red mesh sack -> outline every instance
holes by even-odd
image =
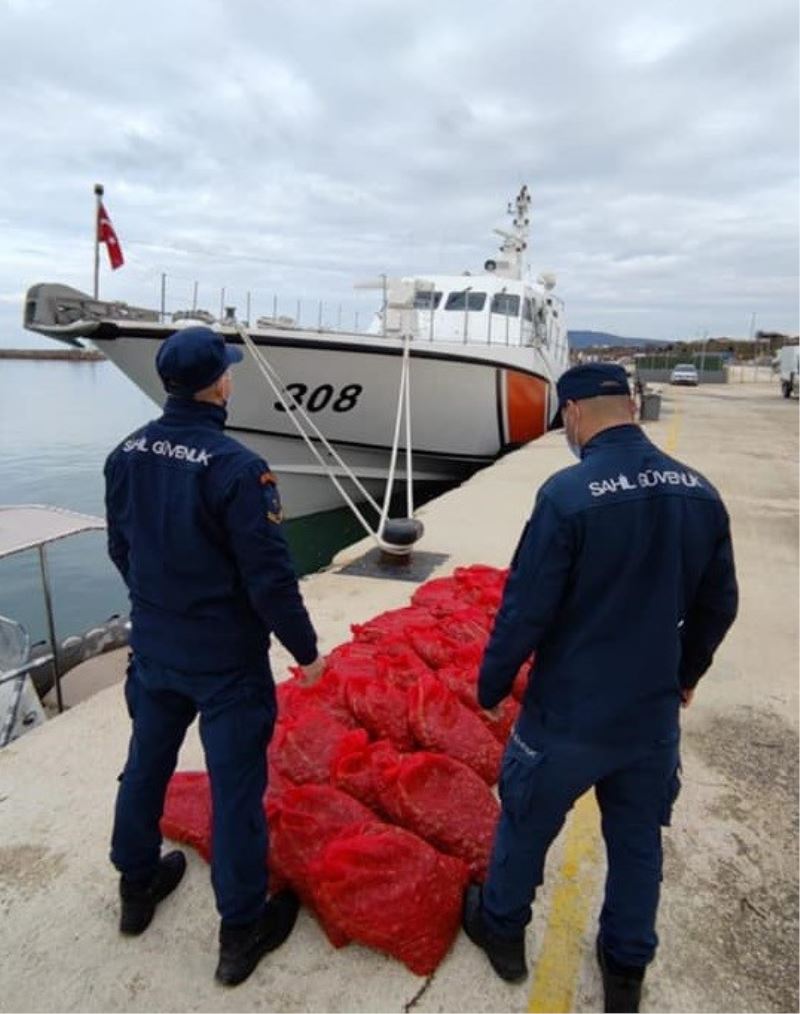
[[[305,785],[288,790],[277,800],[268,804],[267,810],[270,833],[270,866],[278,876],[283,878],[319,916],[325,931],[334,946],[343,946],[349,938],[321,913],[316,908],[310,866],[327,844],[347,830],[378,820],[372,812],[352,797],[331,786]]]
[[[461,761],[474,770],[487,784],[492,785],[497,781],[503,749],[499,742],[484,726],[478,717],[463,706],[452,692],[433,676],[425,676],[408,691],[409,711],[409,722],[415,738],[421,746],[432,751],[444,753]]]
[[[351,628],[356,641],[377,642],[386,639],[403,639],[408,627],[416,625],[426,625],[433,622],[433,617],[426,609],[410,606],[384,612],[363,624],[354,624]]]
[[[484,646],[487,639],[491,625],[491,621],[483,608],[472,606],[467,606],[447,617],[442,625],[449,637],[463,644],[475,643]]]
[[[383,679],[404,690],[416,681],[419,674],[428,670],[410,646],[395,635],[389,635],[376,641],[350,642],[334,649],[327,658],[326,675],[332,673],[338,678],[341,691],[341,699],[347,708],[345,688],[351,678],[371,678],[377,680]]]
[[[429,668],[406,641],[394,640],[387,639],[379,643],[381,664],[384,678],[400,689],[405,690],[416,683],[419,677],[430,672]]]
[[[270,766],[277,774],[299,785],[310,783],[324,783],[329,781],[332,760],[338,751],[345,737],[364,735],[358,730],[349,729],[322,711],[310,708],[297,718],[278,722],[268,755]]]
[[[478,702],[477,693],[477,667],[466,668],[459,665],[450,665],[437,670],[435,675],[458,699],[466,707],[475,714],[501,744],[505,744],[519,712],[519,703],[511,697],[504,699],[498,707],[496,716],[483,709]]]
[[[459,584],[469,589],[483,592],[500,590],[504,588],[509,572],[508,568],[502,569],[483,564],[475,564],[456,568],[453,576]]]
[[[376,776],[379,766],[384,760],[391,761],[399,755],[391,744],[384,740],[372,743],[364,742],[360,743],[350,740],[343,744],[332,766],[332,782],[338,788],[348,793],[377,813],[382,814],[386,813],[382,804]]]
[[[408,722],[408,706],[406,693],[395,686],[385,678],[373,678],[361,676],[351,676],[345,683],[345,696],[350,710],[359,723],[376,739],[387,739],[400,750],[411,750],[414,744]]]
[[[408,642],[423,661],[434,670],[453,662],[464,645],[477,645],[482,649],[488,637],[489,621],[481,609],[472,607],[463,607],[440,621],[415,623],[408,626],[406,636]]]
[[[348,642],[338,646],[329,653],[326,659],[326,673],[334,673],[343,683],[352,675],[357,675],[374,677],[380,674],[379,649],[377,645],[368,641],[361,642]]]
[[[455,568],[454,577],[462,590],[474,603],[479,604],[491,615],[495,613],[501,604],[508,571],[478,564],[467,567]]]
[[[275,796],[279,796],[288,789],[295,787],[295,783],[279,770],[275,765],[268,751],[268,783],[265,795],[265,799]]]
[[[436,618],[441,618],[459,610],[468,602],[474,601],[470,593],[470,589],[462,586],[453,576],[431,579],[421,585],[411,597],[412,605],[429,610]]]
[[[477,698],[477,668],[473,666],[467,667],[457,664],[452,664],[440,668],[435,673],[436,678],[446,686],[459,700],[462,704],[470,710],[477,713],[481,710]]]
[[[496,824],[499,816],[499,805],[490,788],[474,771],[459,761],[438,753],[418,752],[410,755],[380,756],[375,763],[375,776],[382,807],[393,820],[415,833],[443,852],[458,857],[468,864],[472,878],[484,881],[488,866]]]
[[[291,669],[292,678],[279,684],[276,689],[279,721],[297,719],[310,710],[323,711],[341,724],[354,728],[356,724],[348,709],[344,698],[342,677],[340,673],[326,665],[325,671],[321,679],[311,687],[304,687],[300,681],[300,670],[296,668]]]
[[[296,720],[307,707],[307,698],[297,680],[290,678],[276,685],[277,721]]]
[[[429,671],[427,667],[407,642],[405,634],[387,633],[371,641],[355,641],[337,647],[327,657],[326,673],[336,673],[342,690],[351,676],[361,677],[384,678],[403,690],[413,684],[421,673]]]
[[[462,895],[468,876],[467,867],[459,860],[442,854],[413,834],[398,827],[374,825],[352,835],[343,835],[328,844],[311,867],[315,905],[327,923],[335,926],[341,934],[399,959],[413,972],[422,976],[430,975],[447,953],[459,929],[462,905]]]
[[[446,621],[441,627],[437,624],[419,625],[408,629],[406,636],[409,644],[428,667],[435,670],[447,664],[451,664],[459,648],[459,642],[448,636],[444,629],[448,626]]]
[[[208,863],[211,857],[212,803],[208,774],[204,771],[182,771],[174,773],[168,785],[160,826],[162,834],[171,840],[184,843],[196,849]]]
[[[475,668],[477,676],[486,646],[475,642],[463,644],[454,656],[453,664],[464,668]],[[522,701],[528,682],[529,676],[535,661],[535,653],[531,659],[523,664],[513,682],[511,689],[511,696],[518,702]]]

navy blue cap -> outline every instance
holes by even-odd
[[[242,361],[243,353],[240,349],[226,345],[224,338],[209,328],[202,326],[195,326],[174,332],[161,344],[156,357],[156,368],[168,393],[188,396],[208,387],[221,377],[232,364]]]
[[[587,363],[573,367],[563,373],[557,383],[559,409],[563,409],[567,401],[575,401],[607,395],[630,395],[627,374],[622,366],[610,363]]]

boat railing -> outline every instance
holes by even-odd
[[[280,297],[276,291],[219,289],[218,314],[202,307],[199,283],[162,273],[160,309],[149,309],[116,302],[100,301],[67,286],[44,284],[31,287],[26,300],[26,326],[71,341],[70,336],[87,333],[80,328],[103,320],[179,326],[196,320],[233,329],[241,325],[252,331],[282,330],[373,339],[377,336],[398,339],[409,334],[413,341],[534,347],[557,359],[567,357],[566,332],[557,319],[561,303],[548,297],[548,308],[505,288],[476,293],[472,290],[478,279],[447,295],[464,295],[456,310],[437,308],[443,293],[433,292],[433,282],[417,278],[390,278],[385,274],[355,287],[381,291],[379,297],[363,297],[349,302]],[[423,297],[430,291],[432,298],[427,307]],[[204,298],[210,294],[207,288],[201,293]]]
[[[24,552],[37,552],[47,627],[47,643],[50,651],[43,654],[27,650],[27,634],[15,634],[18,643],[12,644],[8,632],[4,640],[11,646],[2,654],[11,662],[0,671],[0,684],[17,678],[21,684],[25,675],[49,666],[59,714],[64,709],[61,681],[63,673],[75,664],[127,641],[127,626],[124,620],[114,617],[101,627],[95,628],[81,637],[71,637],[60,643],[57,639],[51,580],[47,550],[52,543],[86,532],[104,530],[106,526],[102,518],[44,505],[0,505],[0,560]],[[5,620],[6,632],[19,625]]]
[[[181,276],[162,273],[160,277],[160,304],[156,314],[161,323],[168,324],[190,319],[231,325],[241,324],[251,330],[274,328],[362,334],[370,334],[370,326],[381,313],[368,299],[340,300],[310,299],[304,296],[285,296],[273,290],[224,286],[200,285],[198,281]]]
[[[434,326],[436,313],[413,302],[394,302],[388,276],[383,274],[373,281],[355,287],[380,291],[380,300],[334,301],[281,296],[277,292],[257,289],[235,290],[226,286],[213,289],[180,276],[162,274],[159,318],[163,324],[192,319],[232,326],[242,325],[251,330],[282,330],[313,331],[363,337],[399,337],[409,333],[415,341],[531,347],[547,351],[556,357],[567,357],[567,334],[557,326],[553,314],[534,311],[530,320],[524,316],[524,301],[520,299],[517,313],[492,311],[490,294],[490,310],[471,310],[468,293],[474,286],[466,286],[461,328],[438,334]],[[218,300],[218,314],[202,307]]]

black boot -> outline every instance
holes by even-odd
[[[596,944],[596,953],[602,976],[606,1014],[638,1014],[641,999],[642,987],[645,971],[645,966],[623,966],[606,954],[598,936]]]
[[[290,935],[295,924],[299,909],[299,900],[291,890],[285,890],[273,896],[267,901],[263,915],[257,921],[241,926],[227,926],[223,923],[220,927],[220,950],[216,978],[222,984],[231,986],[239,984],[249,976],[265,954],[278,948]]]
[[[511,939],[503,938],[491,933],[485,925],[481,909],[482,892],[478,885],[470,884],[465,894],[462,925],[468,937],[485,952],[493,968],[502,979],[509,982],[517,982],[526,978],[528,971],[526,963],[524,935]]]
[[[133,936],[143,933],[152,920],[157,905],[175,889],[183,877],[186,867],[185,855],[179,850],[174,850],[161,858],[156,872],[148,882],[132,882],[123,875],[120,879],[121,914],[119,928],[122,934]]]

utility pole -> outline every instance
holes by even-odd
[[[94,184],[95,204],[94,229],[94,263],[93,286],[93,297],[96,301],[99,297],[99,234],[100,212],[101,205],[104,192],[104,186],[99,183]]]
[[[701,383],[703,380],[703,375],[705,367],[705,363],[706,349],[708,341],[708,330],[704,328],[703,335],[703,343],[701,356],[700,379]]]
[[[755,329],[756,313],[754,310],[751,315],[749,334],[749,338],[751,345],[751,351],[753,359],[753,381],[757,379],[758,370],[755,340]]]

